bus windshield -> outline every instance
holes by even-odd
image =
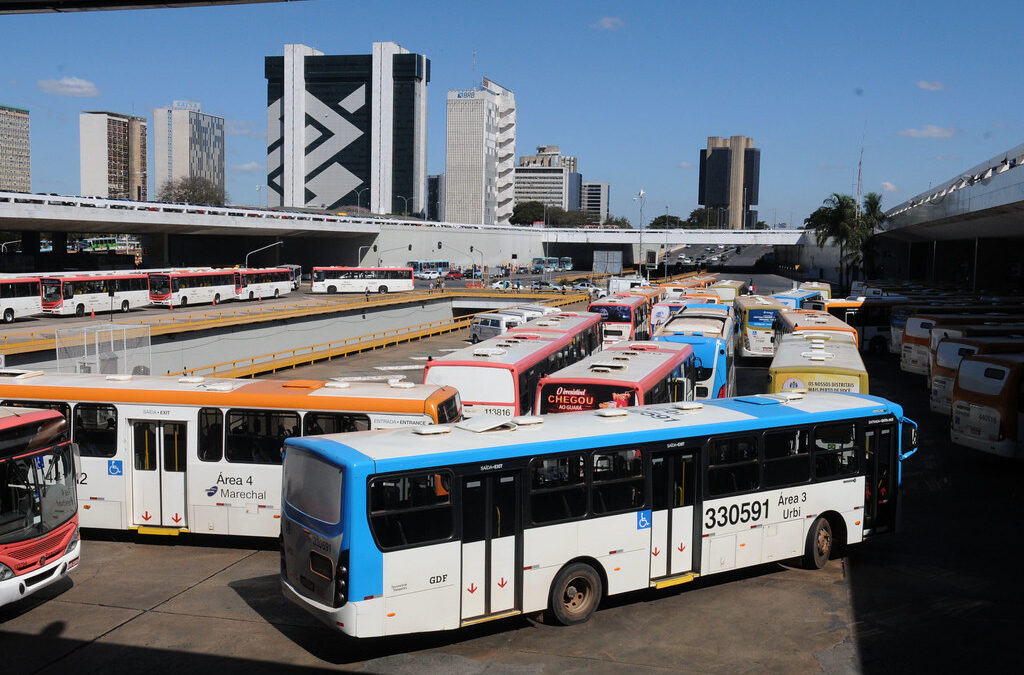
[[[305,514],[319,521],[333,525],[340,522],[343,491],[343,473],[341,468],[330,463],[299,448],[290,448],[288,460],[285,464],[284,481],[284,499],[290,505]]]
[[[51,419],[0,431],[0,544],[22,541],[46,534],[69,520],[77,511],[74,469],[66,422],[62,419]]]
[[[966,361],[961,363],[958,376],[959,386],[969,391],[980,394],[995,396],[1001,392],[1008,377],[1009,368],[981,361]]]
[[[602,316],[602,320],[606,322],[617,323],[632,323],[632,307],[621,305],[597,305],[591,307],[589,311],[593,311],[598,313]]]
[[[160,274],[150,275],[150,288],[152,293],[159,294],[166,294],[170,293],[170,278],[168,275]]]
[[[55,302],[61,300],[61,282],[57,279],[46,279],[41,282],[41,286],[42,300],[46,302]]]
[[[426,384],[443,384],[453,386],[458,390],[463,401],[515,404],[515,387],[511,370],[504,368],[469,366],[440,366],[436,364],[427,371]]]
[[[936,352],[936,364],[941,367],[948,368],[956,368],[964,356],[969,356],[978,352],[977,348],[954,342],[944,341],[940,343]]]
[[[680,317],[669,321],[665,324],[664,331],[669,333],[674,332],[683,332],[691,334],[699,334],[710,337],[722,337],[726,322],[722,319],[698,317]]]

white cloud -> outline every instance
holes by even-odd
[[[695,166],[693,162],[683,161],[678,164],[679,169],[680,168],[691,168]]]
[[[234,165],[230,168],[234,171],[248,172],[257,171],[264,169],[266,165],[255,161],[251,161],[246,163],[238,165]]]
[[[616,30],[624,26],[624,21],[618,17],[603,17],[590,26],[600,30]]]
[[[916,84],[919,88],[924,90],[931,91],[937,91],[944,90],[945,86],[941,81],[931,81],[919,80]]]
[[[898,132],[897,135],[915,138],[951,138],[957,131],[952,127],[941,127],[937,125],[927,125],[919,129],[909,128]]]
[[[54,79],[37,80],[37,87],[42,91],[46,93],[65,96],[78,97],[96,97],[100,95],[98,88],[92,82],[76,77],[64,77],[58,80]]]
[[[888,181],[882,181],[880,185],[884,192],[897,192],[899,188],[892,183]]]

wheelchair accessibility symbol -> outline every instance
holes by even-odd
[[[637,513],[637,529],[649,529],[651,526],[651,510],[643,510],[638,512]]]
[[[123,465],[122,460],[108,460],[108,475],[115,476],[119,476],[123,475]]]

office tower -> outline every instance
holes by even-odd
[[[608,218],[609,206],[610,184],[597,182],[583,182],[581,190],[581,210],[587,214],[587,223],[591,225],[601,225]]]
[[[427,220],[436,221],[440,221],[444,220],[445,209],[444,206],[445,174],[428,175],[428,191],[427,212],[426,216]]]
[[[30,115],[28,110],[4,105],[0,105],[0,190],[23,192],[31,192],[30,131]]]
[[[446,218],[453,222],[477,224],[509,224],[515,199],[514,180],[515,157],[516,113],[514,93],[485,77],[480,87],[472,90],[448,92],[445,188]]]
[[[333,209],[348,206],[368,207],[372,213],[425,213],[427,197],[426,148],[427,87],[430,77],[430,61],[425,56],[414,54],[392,42],[375,42],[369,55],[329,55],[302,44],[285,45],[284,56],[265,58],[265,76],[268,82],[268,184],[270,205]]]
[[[146,118],[105,111],[88,111],[80,113],[80,182],[82,195],[143,201],[147,199],[147,123]]]
[[[224,118],[201,112],[201,104],[187,101],[175,101],[172,107],[154,109],[154,190],[158,195],[168,181],[177,182],[184,178],[204,178],[223,196],[225,189],[225,127]]]
[[[519,166],[515,167],[515,203],[538,201],[550,207],[559,207],[565,210],[580,210],[582,179],[577,170],[578,166],[577,158],[560,155],[559,146],[537,146],[537,155],[521,156],[519,160]]]
[[[700,151],[698,203],[708,208],[711,213],[711,222],[724,229],[753,228],[757,220],[757,211],[750,210],[750,205],[758,205],[760,150],[753,147],[753,140],[743,136],[732,136],[727,140],[721,137],[708,137],[707,149]]]

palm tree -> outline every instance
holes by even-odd
[[[817,209],[804,221],[807,229],[814,229],[817,246],[822,247],[831,239],[839,248],[840,274],[840,284],[844,286],[846,278],[846,264],[849,257],[847,250],[852,243],[857,250],[861,244],[855,198],[835,193],[825,199],[822,206]]]

